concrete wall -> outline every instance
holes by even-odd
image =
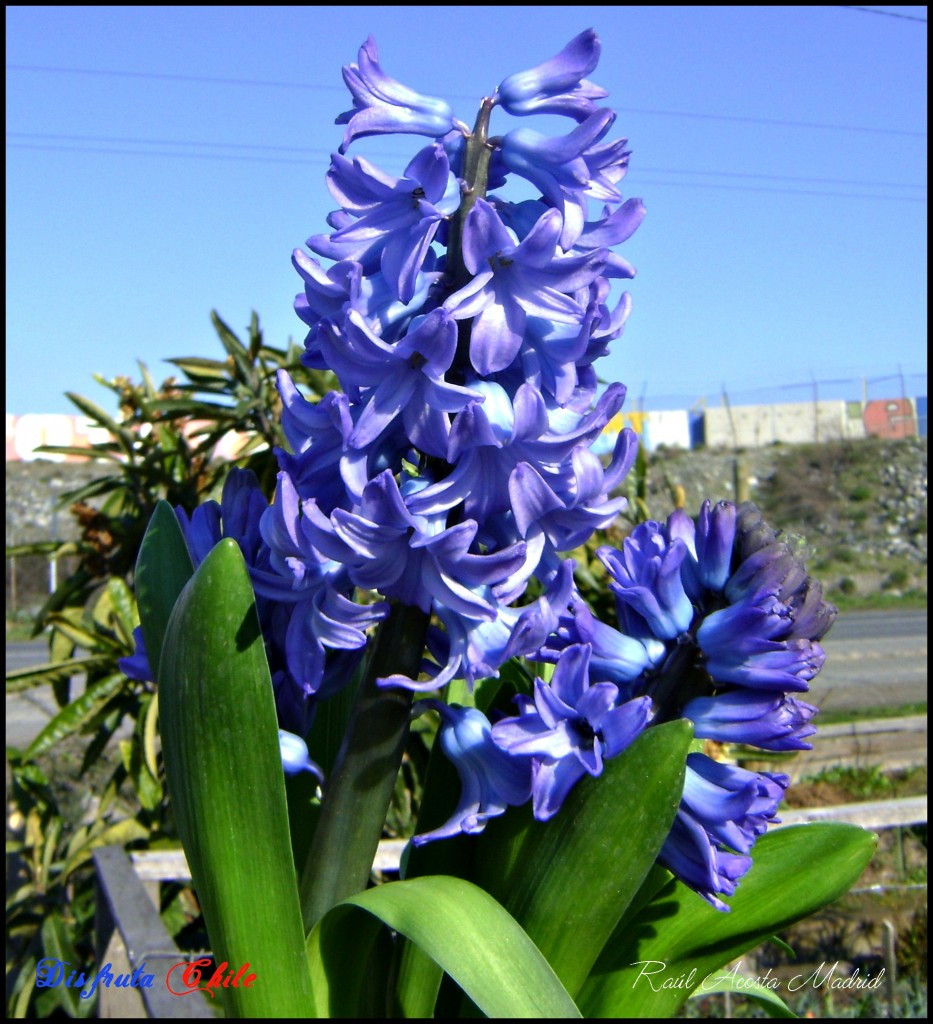
[[[634,430],[649,451],[661,445],[690,449],[690,426],[687,413],[684,409],[646,412],[620,412],[610,420],[593,449],[596,454],[602,455],[610,453],[621,430],[626,427]]]
[[[662,410],[647,413],[642,439],[648,450],[653,450],[662,445],[669,448],[689,449],[691,445],[691,433],[687,410]]]
[[[893,439],[911,436],[926,436],[926,396],[915,399],[906,398],[873,400],[863,406],[861,402],[829,401],[719,407],[704,410],[622,411],[610,421],[593,450],[598,454],[609,454],[622,428],[632,428],[649,451],[659,447],[691,449],[704,445],[711,448],[751,448],[780,443],[801,443],[860,438],[870,435]],[[20,416],[6,415],[6,461],[31,461],[39,458],[59,462],[85,462],[80,456],[36,453],[35,449],[41,445],[89,448],[108,439],[108,433],[85,417],[53,414],[28,414]],[[224,437],[213,454],[218,458],[235,459],[247,437],[231,432]],[[190,437],[201,424],[192,421],[185,425],[185,435]]]
[[[841,401],[827,401],[707,408],[704,415],[705,442],[708,447],[759,447],[777,442],[790,443],[819,442],[864,437],[865,431],[860,404]]]
[[[6,414],[6,461],[30,461],[40,458],[55,462],[72,461],[84,461],[80,456],[38,453],[34,450],[41,445],[87,448],[96,443],[105,443],[110,435],[105,429],[95,426],[92,421],[83,417],[63,414],[27,414],[20,416]]]
[[[6,461],[32,461],[40,459],[56,462],[87,462],[83,456],[76,454],[36,453],[35,448],[44,445],[89,449],[95,444],[105,443],[110,436],[107,430],[94,424],[92,420],[83,417],[63,414],[28,414],[17,416],[7,413],[6,418]],[[213,453],[215,458],[234,459],[249,437],[231,431],[223,437]],[[184,427],[184,435],[189,438],[205,423],[196,421],[188,421]],[[151,429],[151,425],[145,425],[142,430]]]

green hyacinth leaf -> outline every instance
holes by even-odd
[[[420,947],[405,938],[400,948],[397,980],[395,987],[392,1017],[409,1019],[433,1017],[444,974],[443,968]]]
[[[486,892],[464,879],[436,875],[381,885],[360,893],[338,904],[316,925],[309,936],[308,951],[319,1015],[352,1017],[358,1010],[357,993],[368,969],[365,957],[345,953],[361,941],[371,946],[373,921],[365,922],[368,914],[417,946],[454,980],[484,1014],[492,1018],[579,1018],[578,1009],[543,956],[517,922]],[[398,1005],[428,1009],[411,993],[401,993]],[[433,992],[438,979],[436,974],[427,977],[422,966],[411,976],[431,982]]]
[[[878,837],[858,827],[836,823],[814,823],[777,829],[759,839],[752,852],[753,865],[730,899],[730,912],[717,911],[689,888],[671,878],[645,906],[635,920],[625,920],[607,944],[577,1000],[586,1017],[670,1017],[705,979],[783,928],[810,915],[842,896],[859,878],[874,853]]]
[[[152,672],[157,678],[159,662],[165,635],[171,613],[182,590],[194,572],[193,565],[181,527],[169,503],[163,500],[158,503],[147,527],[137,559],[134,583],[143,638]]]
[[[248,573],[237,543],[229,539],[221,541],[206,558],[180,595],[167,627],[159,674],[159,712],[167,779],[172,804],[217,963],[227,962],[234,969],[247,962],[257,979],[250,987],[222,988],[227,1017],[307,1017],[313,1010],[288,820],[273,690]]]
[[[758,1004],[770,1017],[785,1018],[797,1018],[797,1016],[776,993],[774,989],[754,978],[746,977],[734,972],[725,972],[720,975],[712,975],[706,978],[699,989],[694,990],[689,998],[694,999],[717,994],[731,993],[740,995]]]
[[[553,820],[535,822],[528,807],[510,809],[503,817],[492,820],[478,842],[472,878],[492,895],[516,918],[554,969],[571,996],[575,997],[628,905],[639,890],[667,836],[682,795],[687,751],[693,735],[690,723],[683,719],[646,730],[624,753],[606,762],[599,778],[586,777],[576,785]]]

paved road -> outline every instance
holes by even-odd
[[[927,632],[927,610],[897,612],[868,612],[840,614],[823,643],[827,657],[823,669],[811,685],[811,701],[826,710],[846,710],[912,703],[926,702],[928,693]]]
[[[825,709],[846,710],[927,701],[927,610],[912,611],[848,613],[840,615],[824,641],[827,657],[823,670],[813,682],[809,700]],[[47,687],[7,697],[7,745],[24,746],[35,736],[55,710],[55,704]],[[6,671],[43,663],[48,650],[44,640],[6,644]]]
[[[6,696],[6,745],[24,749],[37,735],[58,709],[49,686],[42,686]],[[48,646],[45,640],[6,643],[6,673],[43,664],[48,660]],[[83,689],[77,679],[72,689],[75,695]]]
[[[835,640],[856,638],[861,640],[888,639],[897,637],[926,638],[927,622],[927,609],[917,609],[915,610],[847,612],[839,615],[832,627],[827,639]]]

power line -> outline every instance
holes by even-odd
[[[788,400],[785,396],[792,391],[803,391],[811,395],[815,384],[824,391],[830,390],[837,398],[825,397],[826,401],[846,401],[838,397],[841,388],[848,388],[851,394],[863,392],[863,388],[869,388],[878,393],[877,385],[903,382],[908,394],[912,397],[926,394],[928,378],[926,372],[909,372],[872,377],[862,373],[854,373],[849,377],[834,379],[817,378],[795,383],[786,382],[760,386],[745,386],[741,383],[732,383],[726,389],[721,385],[664,393],[655,393],[644,386],[639,401],[647,407],[673,409],[692,409],[698,402],[706,400],[707,396],[719,396],[725,391],[732,405],[751,404],[785,404]],[[896,397],[890,393],[887,398]]]
[[[18,132],[13,131],[5,133],[8,138],[44,140],[48,141],[87,142],[114,144],[125,144],[155,146],[201,146],[211,148],[221,148],[251,150],[263,150],[279,152],[293,152],[329,156],[337,148],[292,146],[277,144],[270,145],[236,142],[217,142],[202,140],[187,140],[155,138],[122,137],[33,132]]]
[[[694,113],[680,111],[652,110],[627,107],[619,107],[619,114],[643,114],[653,116],[665,116],[731,122],[762,124],[770,126],[791,127],[826,130],[926,138],[926,133],[907,130],[844,125],[816,122],[805,122],[732,115],[718,115]]]
[[[76,146],[21,143],[8,143],[11,148],[41,151],[105,155],[180,158],[182,159],[274,163],[278,164],[321,165],[326,162],[322,159],[303,159],[297,158],[250,156],[235,154],[176,152],[153,150],[137,150],[92,146]]]
[[[916,203],[925,203],[927,199],[917,196],[888,195],[877,193],[860,193],[831,191],[812,189],[798,189],[761,186],[749,186],[690,181],[684,182],[644,179],[638,178],[639,185],[649,185],[653,187],[679,187],[693,189],[705,189],[759,193],[775,193],[789,195],[799,195],[859,199],[897,201]]]
[[[311,154],[329,158],[333,150],[325,147],[309,147],[268,144],[151,138],[124,137],[12,131],[6,133],[8,139],[25,139],[46,142],[65,142],[98,143],[125,145],[199,147],[258,151]],[[716,177],[765,180],[782,182],[912,189],[924,189],[926,184],[793,176],[740,172],[705,171],[694,168],[686,170],[676,168],[638,167],[639,173],[688,174],[704,177]],[[403,154],[382,154],[386,157],[395,157]]]
[[[7,147],[26,150],[83,154],[177,158],[195,160],[214,160],[312,166],[328,163],[323,157],[293,158],[270,156],[252,156],[240,154],[177,152],[162,150],[138,150],[99,146],[75,146],[19,142],[9,142]],[[888,195],[877,193],[858,193],[808,189],[798,189],[688,181],[684,182],[644,179],[639,179],[639,184],[664,187],[769,193],[857,199],[880,200],[925,203],[923,197]],[[667,173],[691,173],[681,171]]]
[[[915,184],[861,180],[821,178],[764,174],[748,172],[733,172],[709,171],[692,168],[688,171],[672,169],[638,166],[637,171],[647,173],[692,174],[709,177],[727,177],[745,179],[755,179],[804,183],[880,187],[892,188],[925,189],[927,184]]]
[[[314,91],[346,92],[345,85],[288,82],[170,73],[148,72],[111,69],[103,69],[34,65],[8,64],[5,69],[20,71],[57,74],[68,74],[146,79],[255,87],[298,89]]]
[[[891,11],[887,11],[866,7],[858,6],[840,5],[841,9],[856,11],[885,16],[918,22],[926,24],[927,19],[895,12]]]
[[[340,85],[271,81],[166,73],[12,64],[7,64],[6,70],[44,73],[92,75],[244,86],[296,89],[315,91],[345,91],[345,87]],[[927,133],[909,130],[786,120],[734,115],[698,113],[693,112],[620,107],[618,112],[623,113],[728,122],[749,123],[776,126],[925,138]],[[449,98],[475,102],[477,97],[451,94]]]

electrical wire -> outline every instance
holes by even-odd
[[[6,70],[44,73],[92,75],[212,84],[307,90],[311,91],[344,92],[346,87],[339,85],[272,81],[167,73],[66,67],[41,65],[7,64]],[[723,114],[712,114],[681,111],[618,107],[620,113],[732,122],[761,124],[766,125],[914,137],[926,137],[926,133],[910,130],[786,120]],[[451,94],[449,98],[475,101],[475,97]]]
[[[310,147],[196,140],[85,135],[7,131],[7,138],[13,140],[34,140],[44,143],[75,142],[120,145],[196,147],[287,153],[306,154],[324,158],[324,162],[329,161],[332,150],[325,147]],[[792,176],[743,172],[710,171],[693,168],[686,170],[676,168],[638,167],[639,173],[684,174],[713,177],[765,180],[769,181],[832,185],[860,186],[876,188],[924,189],[927,185],[895,182]],[[307,163],[319,163],[321,160],[308,160]],[[18,141],[13,145],[20,146]]]
[[[890,17],[927,24],[927,19],[895,12],[860,6],[839,5],[841,9]]]

